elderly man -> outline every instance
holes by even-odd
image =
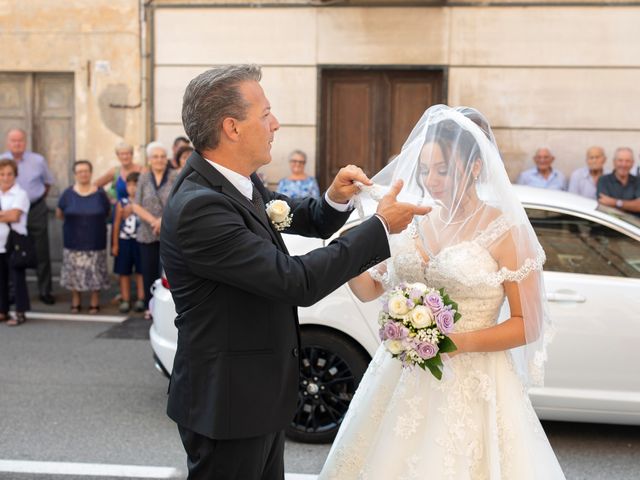
[[[45,199],[50,187],[54,182],[54,178],[49,169],[46,160],[42,155],[26,150],[27,136],[25,130],[14,128],[8,131],[6,139],[7,150],[0,157],[12,159],[16,162],[18,169],[17,183],[28,193],[30,204],[27,222],[27,229],[29,234],[33,239],[36,247],[38,262],[37,273],[39,297],[42,302],[49,305],[54,304],[55,300],[51,293],[52,289],[51,268],[49,250],[48,221],[48,210]]]
[[[598,180],[597,189],[598,200],[600,204],[611,207],[615,207],[624,211],[630,212],[640,216],[640,179],[630,173],[634,164],[634,154],[630,147],[619,147],[615,152],[613,162],[614,171],[610,174],[604,175]]]
[[[552,168],[552,164],[555,158],[552,154],[549,148],[542,147],[537,149],[533,158],[534,162],[536,166],[521,173],[518,178],[517,183],[522,185],[526,185],[539,188],[561,190],[565,190],[566,186],[566,180],[564,174],[557,170]]]
[[[573,172],[570,178],[568,190],[569,192],[589,198],[597,199],[597,184],[599,179],[603,174],[603,168],[606,161],[606,157],[603,148],[596,146],[588,148],[586,155],[586,160],[587,166],[579,168]]]

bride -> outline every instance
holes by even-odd
[[[319,479],[324,480],[396,480],[429,479],[482,480],[486,479],[553,480],[565,478],[529,400],[526,387],[541,383],[549,323],[543,298],[542,269],[544,253],[510,183],[487,120],[472,108],[437,105],[428,109],[413,130],[399,155],[373,179],[376,185],[388,186],[398,179],[404,179],[403,200],[435,205],[431,214],[417,219],[406,231],[391,238],[392,258],[350,281],[351,289],[361,301],[371,301],[401,282],[422,282],[430,287],[445,288],[462,315],[450,337],[459,348],[445,360],[445,373],[440,381],[421,368],[405,369],[381,344],[352,401]],[[508,314],[499,316],[503,305]]]

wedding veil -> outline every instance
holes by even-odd
[[[483,115],[473,108],[434,105],[425,112],[412,131],[398,156],[372,178],[377,187],[369,194],[375,198],[385,192],[395,180],[402,179],[405,184],[397,199],[417,204],[433,205],[432,213],[415,219],[412,226],[417,245],[426,263],[436,260],[440,253],[459,245],[472,247],[467,251],[477,253],[479,245],[488,262],[495,262],[495,268],[489,270],[469,268],[455,273],[455,280],[472,289],[508,285],[517,287],[521,304],[520,313],[524,321],[526,344],[510,351],[526,385],[542,385],[545,358],[545,348],[550,332],[550,323],[545,302],[542,269],[545,256],[525,212],[509,180],[489,124]]]

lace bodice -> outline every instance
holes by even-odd
[[[372,276],[381,281],[389,288],[401,282],[422,282],[431,287],[438,288],[444,287],[453,300],[457,302],[462,317],[455,327],[455,331],[468,331],[491,326],[495,323],[504,300],[504,291],[502,283],[504,279],[498,264],[487,248],[510,228],[502,216],[495,220],[479,235],[473,241],[465,241],[445,248],[426,262],[417,251],[415,245],[415,227],[407,229],[399,238],[391,259],[387,261],[384,267],[371,270]]]

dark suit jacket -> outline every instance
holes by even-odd
[[[210,438],[221,439],[250,437],[281,430],[292,420],[297,402],[299,349],[297,306],[308,306],[319,300],[353,277],[390,256],[388,244],[381,221],[370,219],[325,247],[301,256],[289,256],[279,233],[261,217],[255,207],[223,176],[194,151],[176,182],[163,215],[160,242],[160,253],[177,311],[178,340],[169,392],[168,415],[180,425]],[[273,198],[285,199],[292,206],[293,223],[286,232],[327,238],[344,224],[350,214],[338,212],[322,199],[291,200],[284,196],[268,192],[253,175],[252,179],[266,203]]]

